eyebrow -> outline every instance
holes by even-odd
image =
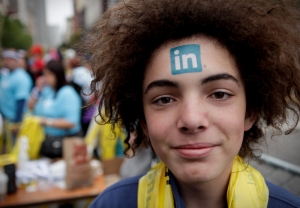
[[[157,80],[150,83],[147,87],[144,93],[145,94],[146,94],[152,89],[156,87],[173,87],[178,88],[179,86],[180,85],[176,82],[165,79],[161,80]],[[236,78],[229,74],[225,73],[221,74],[219,74],[213,75],[203,79],[201,82],[201,85],[211,82],[221,80],[231,80],[239,84],[238,80]]]
[[[229,74],[225,73],[221,74],[219,74],[213,75],[203,79],[201,82],[201,84],[205,84],[211,82],[221,80],[231,80],[237,83],[238,84],[239,84],[238,80],[236,78]]]
[[[156,87],[173,87],[178,88],[179,86],[180,85],[176,82],[165,79],[161,80],[157,80],[150,83],[147,87],[144,93],[145,94],[146,94],[152,89]]]

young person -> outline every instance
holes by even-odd
[[[108,10],[100,21],[92,30],[84,45],[93,55],[91,60],[94,77],[91,87],[95,95],[101,98],[99,110],[100,115],[112,124],[124,126],[128,132],[137,132],[137,138],[132,146],[129,142],[129,135],[126,141],[128,149],[134,149],[149,139],[154,150],[161,161],[145,175],[123,180],[107,189],[93,201],[90,207],[220,207],[300,207],[300,199],[287,191],[266,181],[259,172],[244,162],[243,158],[255,158],[254,150],[263,139],[263,129],[269,125],[279,131],[281,126],[287,119],[286,109],[291,109],[299,120],[300,78],[300,64],[299,9],[291,2],[255,0],[162,0],[129,0],[120,3]],[[296,122],[286,134],[294,129]]]
[[[62,138],[70,136],[81,136],[80,114],[81,112],[81,100],[79,95],[72,87],[67,85],[64,68],[60,61],[51,60],[47,63],[45,68],[43,71],[43,77],[45,84],[45,86],[37,81],[37,86],[32,91],[28,104],[29,109],[32,110],[33,114],[40,117],[40,123],[44,126],[44,130],[46,135],[41,147],[41,155],[51,158],[57,158],[62,157]]]

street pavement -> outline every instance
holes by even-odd
[[[272,133],[272,130],[268,129],[265,136],[265,141],[260,147],[263,154],[272,158],[279,159],[279,163],[274,163],[269,161],[262,158],[261,160],[257,161],[251,161],[250,164],[261,172],[265,179],[273,183],[285,188],[296,195],[300,197],[300,125],[299,123],[294,131],[288,135],[283,134],[279,136],[275,136],[271,137]],[[291,124],[293,120],[291,115],[288,120]],[[287,131],[288,126],[284,124],[283,129]],[[294,166],[291,168],[289,167]]]

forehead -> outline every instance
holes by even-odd
[[[3,60],[8,61],[18,61],[14,59],[9,57],[5,57],[4,59],[3,57]]]
[[[44,74],[50,75],[54,75],[54,72],[53,72],[47,68],[44,68],[43,71]]]
[[[155,51],[145,71],[143,87],[148,83],[156,79],[175,79],[185,77],[190,79],[190,78],[199,76],[200,77],[221,73],[228,73],[238,78],[240,77],[237,69],[235,60],[225,47],[221,46],[217,41],[203,37],[193,37],[165,43]]]

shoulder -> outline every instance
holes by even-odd
[[[62,87],[62,89],[61,87],[57,93],[59,97],[69,97],[76,96],[77,98],[77,94],[79,98],[79,96],[77,92],[76,92],[74,88],[68,85],[66,85]]]
[[[31,81],[29,74],[23,69],[21,68],[17,68],[12,74],[12,78],[15,79],[22,79],[22,83],[23,82],[26,80]]]
[[[300,207],[300,198],[295,195],[291,193],[285,189],[274,184],[270,182],[266,181],[267,185],[269,189],[269,198],[268,207],[276,208],[277,207],[285,207],[296,208]]]
[[[113,185],[109,187],[104,191],[94,200],[90,206],[90,208],[98,207],[111,208],[133,207],[137,207],[137,202],[138,184],[139,180],[142,175],[141,175],[130,178],[124,179]]]
[[[17,68],[15,71],[14,75],[21,77],[23,77],[30,78],[28,73],[22,68]]]

